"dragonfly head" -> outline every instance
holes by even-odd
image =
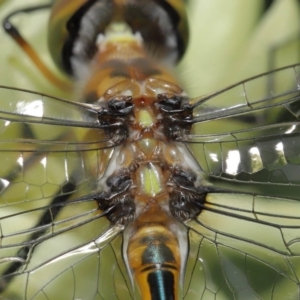
[[[184,1],[172,0],[163,1],[149,0],[105,0],[101,1],[91,0],[55,0],[53,6],[49,22],[48,37],[48,41],[50,52],[55,62],[61,69],[70,74],[74,75],[72,60],[81,60],[89,63],[98,50],[97,47],[97,41],[101,36],[105,36],[110,32],[112,27],[116,30],[118,24],[122,24],[128,27],[133,35],[139,35],[143,41],[148,52],[157,58],[174,63],[181,58],[185,51],[188,40],[188,30],[187,19],[185,10]],[[120,25],[118,29],[119,39],[127,35],[128,31],[120,30]]]

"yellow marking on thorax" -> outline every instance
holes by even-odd
[[[152,163],[147,163],[149,164],[144,164],[140,166],[136,172],[137,176],[137,185],[139,188],[139,193],[145,195],[145,196],[154,197],[163,191],[164,185],[163,175],[160,167]]]
[[[144,172],[145,176],[145,183],[144,190],[145,188],[145,193],[150,196],[154,196],[160,192],[162,191],[159,175],[157,171],[157,170],[150,168],[145,168]]]
[[[137,112],[137,114],[136,119],[138,124],[143,128],[148,128],[152,126],[155,122],[155,120],[149,111],[145,109],[142,109]]]

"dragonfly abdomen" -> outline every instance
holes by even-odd
[[[171,231],[180,228],[180,226],[161,209],[153,205],[148,210],[141,215],[137,221],[132,224],[128,229],[129,233],[127,251],[127,255],[128,263],[135,281],[139,287],[142,298],[147,300],[162,299],[178,299],[180,283],[180,278],[183,261],[182,262],[181,251],[187,251],[187,246],[186,239],[178,240],[178,233]],[[186,230],[181,228],[182,236],[186,236]],[[185,249],[180,249],[180,242],[185,246]]]

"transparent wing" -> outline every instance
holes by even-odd
[[[2,118],[6,118],[21,121],[42,122],[45,124],[52,124],[74,126],[95,127],[100,126],[97,111],[88,105],[53,97],[39,93],[5,86],[0,86],[0,94],[1,106],[0,110]]]
[[[184,288],[184,300],[211,299],[291,299],[299,299],[300,245],[300,202],[293,200],[242,194],[216,194],[208,195],[202,212],[197,219],[186,223],[189,228],[190,248]]]
[[[14,205],[18,202],[49,198],[63,193],[62,186],[68,183],[72,183],[75,190],[96,184],[104,173],[113,152],[114,143],[105,129],[101,128],[96,111],[75,103],[25,91],[6,88],[0,88],[0,157],[2,164],[0,172],[1,189],[0,191],[2,206]]]
[[[184,289],[184,300],[201,299],[299,299],[300,229],[299,175],[300,168],[299,145],[299,111],[300,97],[299,66],[292,66],[248,80],[208,97],[194,100],[194,114],[191,133],[182,139],[201,167],[205,177],[212,185],[228,189],[234,192],[222,193],[211,193],[207,196],[202,211],[196,220],[188,221],[190,249],[187,265]],[[237,191],[246,191],[245,195]]]
[[[99,123],[97,111],[87,106],[26,91],[1,87],[0,92],[0,158],[1,162],[0,175],[0,236],[1,240],[0,255],[0,299],[113,299],[119,297],[120,293],[131,299],[130,286],[122,259],[121,245],[123,228],[111,227],[105,216],[105,212],[99,211],[93,195],[99,188],[99,181],[104,175],[117,145],[112,142],[114,134],[108,134],[107,128],[102,128]]]
[[[282,196],[298,197],[300,164],[299,147],[300,128],[299,123],[300,91],[300,69],[298,64],[247,80],[208,97],[192,100],[194,104],[194,115],[191,133],[182,138],[208,178],[210,182],[220,185],[229,189],[263,193],[270,195],[277,195],[282,192]]]
[[[122,227],[112,227],[99,211],[95,202],[92,198],[87,201],[76,200],[65,203],[61,202],[37,209],[23,210],[19,213],[12,214],[11,212],[1,219],[2,245],[0,251],[0,276],[1,296],[7,299],[78,299],[117,299],[120,295],[126,295],[127,299],[131,299],[130,288],[130,283],[125,279],[126,273],[121,254],[122,240],[120,233],[123,229]]]

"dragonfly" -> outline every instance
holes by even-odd
[[[94,12],[98,4],[105,17],[111,13],[119,22],[108,21],[97,40],[98,50],[85,52],[68,53],[66,63],[55,52],[52,57],[69,72],[81,73],[84,65],[92,59],[96,68],[88,71],[94,74],[84,82],[77,102],[15,88],[1,87],[1,167],[0,263],[0,294],[3,299],[217,299],[299,299],[299,293],[299,192],[299,112],[300,66],[296,64],[253,77],[203,97],[189,98],[177,81],[161,61],[171,57],[171,64],[184,52],[185,40],[179,36],[184,30],[184,6],[174,6],[179,1],[168,1],[160,6],[157,1],[146,1],[170,20],[177,14],[177,22],[171,24],[181,25],[173,40],[182,46],[153,45],[156,41],[144,35],[139,23],[137,29],[125,18],[124,9],[111,8],[112,1],[77,1],[78,6],[73,8],[74,1],[56,1],[52,10],[52,26],[59,22],[59,13],[65,10],[68,14],[63,16],[71,29],[89,12]],[[146,13],[138,2],[128,10]],[[54,37],[58,39],[65,33],[52,30]],[[78,54],[79,62],[69,60]],[[130,58],[131,64],[123,63]]]

